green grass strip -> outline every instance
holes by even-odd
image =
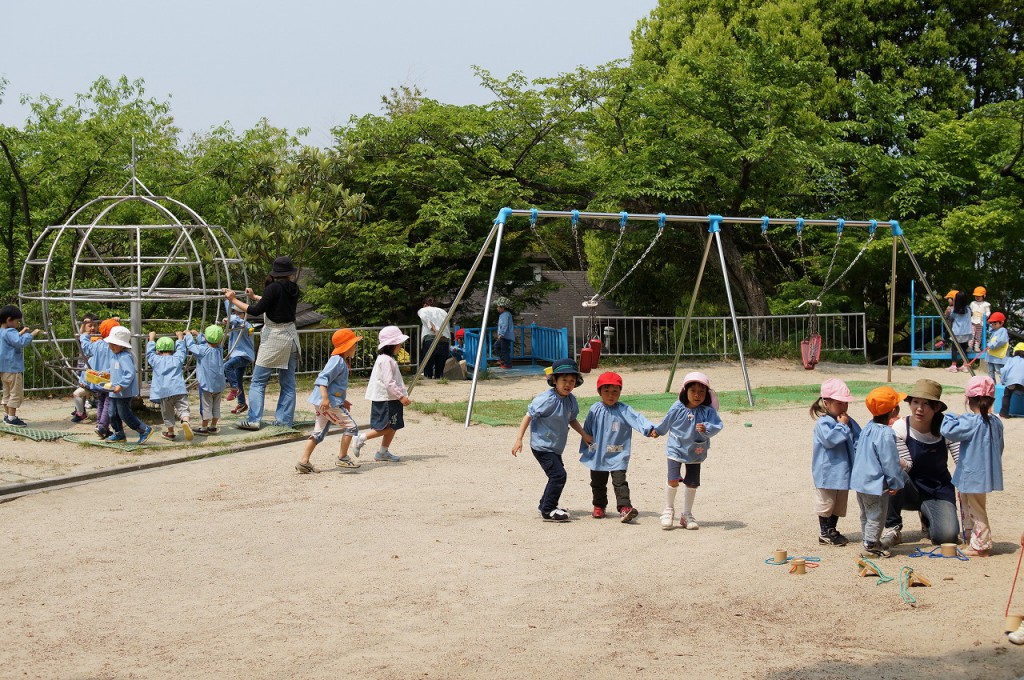
[[[820,395],[820,383],[807,385],[762,387],[753,389],[755,407],[749,407],[745,390],[717,392],[722,412],[745,412],[797,407],[809,407]],[[514,426],[519,424],[531,400],[505,400],[501,401],[477,401],[474,405],[472,422],[495,426]],[[621,400],[650,417],[664,414],[678,398],[678,394],[657,393],[653,394],[626,394]],[[429,402],[414,402],[410,408],[423,413],[443,415],[457,422],[464,422],[468,402],[463,401],[449,403]],[[878,383],[866,381],[848,381],[847,384],[855,398],[862,400]],[[581,411],[585,414],[590,405],[599,400],[595,394],[584,396],[577,395]],[[962,388],[944,385],[944,392],[963,392]],[[909,391],[910,385],[893,385],[894,389],[904,392]]]

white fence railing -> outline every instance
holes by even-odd
[[[685,317],[653,317],[599,316],[592,320],[590,316],[575,316],[573,320],[572,347],[578,349],[592,333],[591,329],[594,325],[603,342],[602,354],[621,356],[674,356]],[[742,343],[745,350],[754,349],[761,345],[790,346],[798,350],[801,342],[808,336],[808,315],[782,315],[778,316],[737,316]],[[681,353],[686,356],[711,356],[726,357],[736,354],[731,317],[693,317]],[[866,336],[866,318],[864,313],[817,314],[818,333],[822,336],[822,351],[861,352],[867,359]]]

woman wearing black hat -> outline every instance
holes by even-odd
[[[238,300],[233,290],[224,289],[225,298],[239,310],[253,316],[264,315],[264,325],[252,375],[249,396],[248,416],[237,425],[240,429],[255,430],[260,429],[263,412],[266,386],[273,372],[277,371],[280,387],[280,393],[275,413],[275,425],[292,426],[296,399],[295,377],[300,349],[295,322],[299,291],[296,279],[298,273],[290,257],[283,256],[275,259],[265,282],[262,296],[255,295],[252,289],[246,289],[246,295],[254,304],[247,304]]]
[[[949,456],[956,462],[959,456],[959,443],[945,439],[938,433],[943,411],[948,407],[941,400],[942,386],[934,380],[920,379],[905,399],[910,404],[910,416],[899,420],[893,424],[904,477],[904,488],[890,498],[885,528],[881,536],[881,544],[887,549],[901,542],[902,522],[901,511],[919,509],[923,531],[934,545],[957,542],[959,531],[955,490],[948,467]]]

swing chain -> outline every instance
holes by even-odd
[[[621,217],[619,233],[617,240],[609,260],[600,285],[593,299],[595,300],[600,298],[620,247],[626,230],[627,218],[627,213],[623,212]]]
[[[579,221],[579,210],[572,210],[571,227],[573,236],[573,240],[578,259],[580,271],[585,271],[585,269],[580,240],[577,230],[577,226]]]
[[[570,286],[574,291],[582,297],[585,297],[586,293],[578,288],[573,282],[560,265],[547,245],[541,236],[536,224],[536,215],[531,215],[530,227],[533,234],[536,239],[561,274],[563,278]],[[575,235],[575,222],[572,230]]]
[[[818,296],[819,299],[847,275],[862,256],[870,245],[875,237],[874,231],[871,231],[868,238],[856,256],[838,277],[830,284],[826,275],[825,284]],[[833,255],[833,262],[835,259],[835,255]],[[831,264],[830,266],[829,273],[831,272]]]
[[[663,221],[659,224],[659,228],[654,237],[645,250],[638,259],[618,282],[605,292],[594,296],[593,300],[606,297],[612,293],[627,280],[638,267],[642,264],[644,260],[654,247],[660,238],[663,232]]]

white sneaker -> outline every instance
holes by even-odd
[[[699,530],[699,525],[692,514],[693,513],[683,513],[680,517],[680,526],[685,529],[690,530]]]
[[[362,448],[365,446],[367,440],[364,434],[359,434],[355,440],[354,453],[355,457],[358,458],[360,457]]]
[[[887,550],[891,549],[892,547],[901,543],[901,528],[897,526],[895,527],[888,527],[884,529],[880,537],[880,542],[883,548]]]
[[[1022,623],[1020,627],[1015,631],[1008,634],[1008,638],[1011,643],[1019,645],[1024,645],[1024,623]]]
[[[670,530],[674,528],[674,507],[666,507],[661,515],[661,525],[663,529]]]

